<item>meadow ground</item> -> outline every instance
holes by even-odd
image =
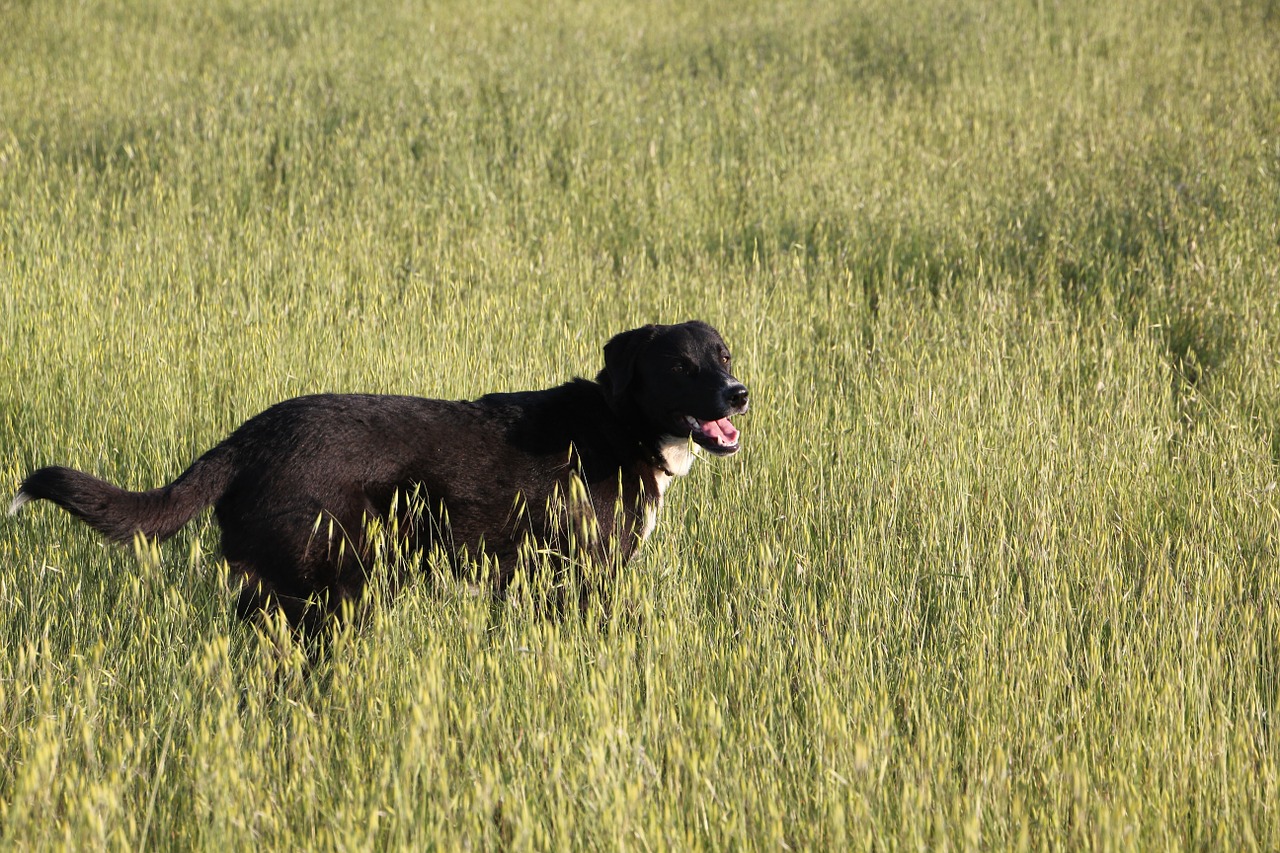
[[[550,620],[447,584],[418,584],[380,608],[303,681],[300,654],[235,621],[208,519],[158,550],[110,548],[47,504],[0,521],[0,847],[671,849],[1280,849],[1280,566],[1280,225],[1280,6],[1275,2],[743,2],[401,2],[0,0],[0,484],[13,489],[31,466],[65,462],[137,488],[165,482],[247,416],[286,396],[332,389],[454,397],[541,386],[597,370],[606,337],[639,323],[703,317],[723,329],[754,399],[738,458],[701,465],[670,494],[658,532],[618,585],[611,614]]]

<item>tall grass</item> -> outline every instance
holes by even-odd
[[[164,482],[244,419],[279,398],[312,391],[375,390],[459,398],[593,374],[609,334],[643,322],[706,318],[724,331],[754,397],[739,458],[699,465],[669,496],[658,531],[621,580],[610,611],[552,619],[437,577],[377,607],[312,670],[278,631],[235,622],[210,520],[159,549],[116,550],[45,505],[0,522],[0,843],[7,847],[945,848],[1280,848],[1278,501],[1280,453],[1280,12],[1274,2],[806,3],[364,3],[263,0],[0,3],[0,481],[14,488],[30,466],[60,461],[138,488]]]

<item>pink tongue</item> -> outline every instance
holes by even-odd
[[[736,443],[740,434],[727,417],[716,421],[700,421],[700,427],[705,434],[715,439],[720,445],[732,445]]]

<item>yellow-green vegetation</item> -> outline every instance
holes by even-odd
[[[558,619],[448,583],[415,583],[336,641],[315,668],[281,637],[235,622],[209,519],[159,549],[118,550],[44,503],[0,522],[0,847],[700,849],[1280,849],[1280,489],[1280,8],[1274,0],[715,2],[682,3],[226,0],[0,0],[0,483],[12,490],[32,465],[68,463],[136,488],[164,483],[240,422],[279,398],[332,389],[458,397],[548,385],[596,370],[608,335],[640,323],[704,318],[723,330],[754,400],[738,458],[701,464],[669,494],[659,529],[618,585],[612,608]]]

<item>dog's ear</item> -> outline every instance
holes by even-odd
[[[655,336],[658,330],[655,325],[650,324],[642,327],[617,334],[606,343],[603,349],[605,366],[596,380],[604,386],[611,399],[615,402],[619,402],[634,380],[635,364],[638,357],[644,348]]]

